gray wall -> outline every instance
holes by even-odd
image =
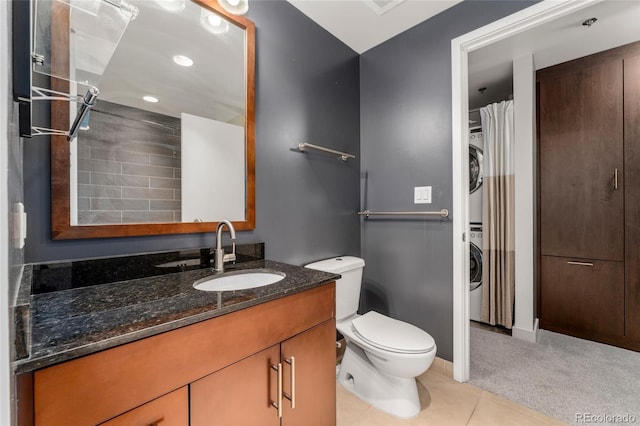
[[[305,141],[353,153],[359,152],[359,62],[357,54],[322,29],[284,0],[252,2],[248,16],[257,26],[256,132],[256,231],[239,233],[240,242],[265,241],[267,258],[298,264],[338,254],[359,254],[360,232],[358,219],[355,213],[358,207],[358,161],[344,163],[328,156],[295,153],[290,149]],[[34,139],[25,144],[24,184],[26,209],[29,217],[26,256],[28,262],[62,259],[71,259],[197,247],[214,244],[214,234],[199,234],[67,241],[50,240],[49,145],[47,140]]]
[[[371,210],[437,210],[452,207],[451,131],[451,40],[470,31],[535,3],[522,1],[465,1],[363,54],[360,61],[361,97],[361,194],[363,206]],[[361,251],[366,263],[361,310],[376,309],[425,329],[433,336],[438,346],[438,356],[451,361],[453,352],[452,225],[451,219],[457,212],[451,212],[449,220],[429,219],[366,220],[362,225]],[[413,187],[433,185],[432,204],[413,205]]]

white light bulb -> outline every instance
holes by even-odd
[[[159,101],[159,99],[153,96],[148,95],[144,95],[146,96],[143,96],[143,100],[147,102],[154,103],[160,102]]]

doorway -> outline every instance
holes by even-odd
[[[469,234],[468,147],[469,136],[468,117],[469,81],[469,54],[484,48],[503,49],[507,43],[524,43],[527,31],[551,25],[572,14],[592,6],[610,4],[614,2],[564,0],[559,2],[542,2],[453,40],[452,45],[452,103],[453,133],[452,156],[453,182],[453,208],[456,213],[453,220],[454,350],[454,379],[461,382],[469,380],[469,296],[468,287],[470,266]],[[533,149],[523,157],[524,167],[531,171],[530,175],[515,181],[527,184],[530,205],[525,208],[525,217],[516,216],[516,273],[521,273],[520,280],[516,275],[516,320],[514,326],[514,336],[535,341],[536,330],[534,271],[535,260],[534,251],[535,235],[532,230],[535,222],[533,202],[534,189],[533,174]],[[582,45],[571,49],[576,56],[555,62],[562,62],[626,43],[616,41],[614,36],[608,34],[603,41],[614,43],[607,46],[589,46],[596,50],[581,53]],[[530,67],[532,87],[534,82],[535,70],[533,61],[534,43],[529,39],[530,63],[521,60],[519,66]],[[531,147],[533,147],[533,113],[528,117]],[[533,102],[525,108],[520,108],[520,114],[526,108],[535,113]],[[541,68],[537,55],[535,67]],[[588,46],[592,43],[581,43]]]

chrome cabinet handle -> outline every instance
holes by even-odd
[[[618,177],[619,171],[616,167],[614,170],[614,190],[617,190],[618,188]]]
[[[291,408],[295,410],[295,357],[291,356],[292,357],[284,359],[285,363],[290,365],[291,372],[290,373],[290,394],[284,393],[285,398],[291,401]]]
[[[594,266],[594,264],[593,263],[585,262],[571,261],[567,261],[567,264],[571,265],[584,266]]]
[[[271,405],[276,408],[278,417],[282,419],[282,385],[283,381],[282,374],[282,363],[272,364],[270,368],[277,372],[277,390],[276,401],[271,401]]]

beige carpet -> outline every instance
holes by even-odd
[[[640,353],[547,331],[540,330],[537,344],[522,341],[502,334],[471,327],[471,350],[470,383],[524,405],[545,414],[571,424],[640,424]]]

